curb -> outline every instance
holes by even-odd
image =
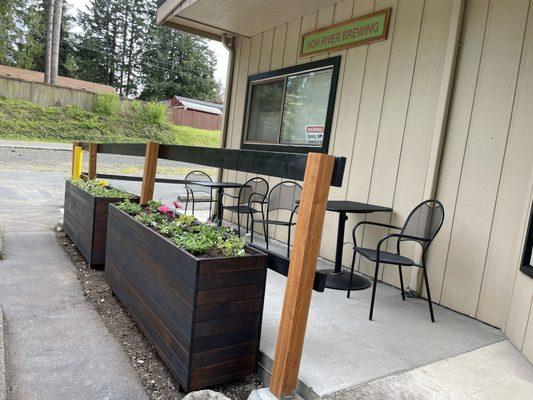
[[[6,145],[0,144],[0,148],[21,149],[43,150],[60,151],[72,151],[71,149],[59,147],[49,147],[41,146],[21,145]]]
[[[6,367],[6,353],[4,335],[5,331],[4,318],[4,314],[2,305],[0,305],[0,400],[7,400],[7,381],[6,376],[7,372]]]

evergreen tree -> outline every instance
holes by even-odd
[[[154,23],[150,27],[146,45],[142,60],[143,90],[139,97],[144,100],[159,100],[168,99],[177,95],[211,101],[218,101],[220,96],[220,86],[214,77],[216,62],[215,55],[209,48],[206,40],[202,38],[168,28],[158,26]]]
[[[44,71],[44,60],[46,29],[46,15],[48,7],[48,0],[0,0],[0,64],[14,66],[25,69],[40,71]],[[65,4],[63,14],[60,46],[59,75],[70,76],[75,68],[74,50],[72,44],[71,29],[72,17],[69,16]]]

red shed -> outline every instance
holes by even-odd
[[[223,105],[184,97],[178,96],[174,96],[170,101],[170,106],[172,109],[172,120],[175,125],[189,126],[200,129],[211,130],[221,130],[221,120],[223,112]]]

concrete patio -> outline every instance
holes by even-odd
[[[533,368],[505,338],[500,330],[440,306],[435,306],[436,323],[431,324],[426,300],[408,298],[404,303],[397,288],[379,283],[374,321],[368,321],[370,290],[352,292],[352,297],[347,300],[345,292],[326,289],[324,293],[314,292],[312,300],[301,366],[298,392],[306,398],[357,399],[380,399],[431,398],[440,399],[463,398],[491,398],[528,399],[533,395]],[[39,224],[41,230],[47,231],[60,216],[59,210],[62,205],[64,178],[61,173],[15,173],[1,175],[6,198],[8,193],[13,194],[15,189],[9,182],[22,182],[34,202],[30,220]],[[262,355],[262,372],[267,380],[274,353],[285,286],[286,278],[269,270],[264,313],[261,349]],[[169,185],[159,185],[156,198],[170,200],[182,189]],[[138,192],[138,183],[121,182],[119,185]],[[318,268],[332,268],[332,262],[320,259]],[[45,180],[47,189],[41,188]]]

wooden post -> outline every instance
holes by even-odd
[[[98,145],[95,143],[90,143],[89,146],[89,158],[88,179],[92,180],[96,179],[97,173],[96,174],[97,168],[97,151]]]
[[[335,158],[329,155],[316,153],[309,153],[306,167],[294,243],[285,292],[282,312],[270,384],[270,392],[278,398],[292,394],[296,388],[313,285],[320,245],[328,196]]]
[[[80,144],[80,142],[73,142],[72,145],[72,157],[71,172],[71,176],[74,176],[75,160],[75,150]]]
[[[140,198],[140,203],[145,204],[153,198],[158,157],[159,143],[155,142],[147,142],[146,147],[145,160],[143,177]]]
[[[73,179],[80,179],[82,171],[83,157],[83,151],[82,147],[76,146],[74,149],[73,165],[72,178]]]

